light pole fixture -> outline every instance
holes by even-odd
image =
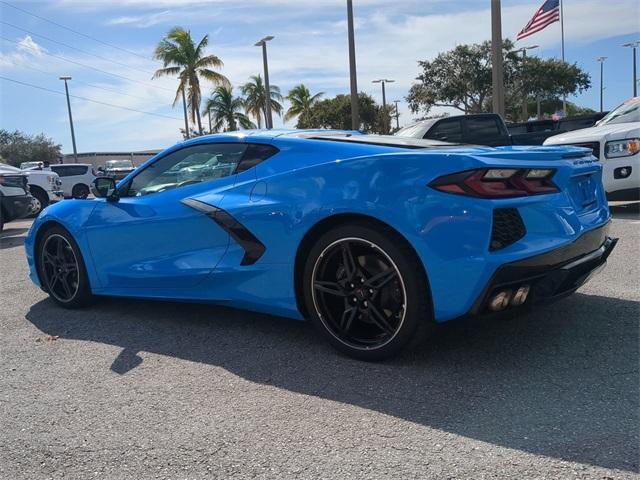
[[[350,74],[350,90],[351,110],[352,130],[360,130],[359,102],[357,83],[355,49],[353,10],[352,0],[347,0],[347,13],[348,35],[349,68]]]
[[[72,142],[74,157],[74,162],[77,163],[78,161],[77,151],[76,144],[74,128],[72,114],[70,103],[70,99],[68,86],[67,82],[73,78],[70,76],[62,76],[58,78],[64,81],[68,111],[70,126]]]
[[[633,96],[636,97],[637,95],[637,88],[638,84],[637,73],[637,65],[636,50],[640,45],[640,41],[631,42],[621,45],[624,47],[628,47],[632,49],[633,61],[632,60],[633,70]]]
[[[523,101],[522,110],[523,120],[526,122],[528,119],[528,93],[524,89],[524,72],[523,73]],[[524,70],[527,56],[527,50],[535,49],[539,47],[539,45],[532,45],[528,46],[524,46],[515,51],[522,53],[522,66]]]
[[[262,39],[255,43],[255,46],[259,46],[262,47],[264,74],[265,102],[265,125],[267,129],[273,128],[272,116],[271,111],[271,105],[270,90],[268,69],[267,52],[267,48],[266,46],[267,42],[273,40],[274,36],[269,35],[262,38]]]
[[[386,100],[385,83],[392,83],[396,81],[392,79],[377,79],[372,81],[372,83],[381,83],[382,87],[383,112],[384,118],[383,133],[387,135],[389,131],[388,126],[388,121],[386,107]]]
[[[501,4],[500,0],[491,0],[491,47],[492,69],[492,112],[504,117],[505,113],[504,71],[503,64],[502,34],[501,15]]]
[[[605,61],[608,57],[601,56],[596,59],[600,64],[600,112],[604,112],[603,104],[604,82],[604,78],[603,74],[604,70],[604,63]]]

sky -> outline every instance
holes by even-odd
[[[233,83],[236,93],[250,75],[262,73],[261,49],[253,45],[266,34],[276,37],[268,45],[270,81],[285,93],[296,84],[303,83],[314,93],[322,91],[326,97],[349,92],[349,82],[345,0],[54,0],[42,1],[0,0],[0,128],[46,134],[62,145],[65,154],[72,149],[62,75],[73,77],[69,84],[78,152],[162,149],[180,140],[179,128],[184,125],[180,103],[172,107],[177,81],[171,78],[151,80],[152,73],[161,66],[152,56],[156,44],[174,25],[189,29],[196,40],[210,35],[208,53],[216,54],[225,63],[221,71]],[[380,85],[371,83],[377,77],[396,80],[387,86],[387,101],[399,100],[400,126],[411,123],[415,116],[408,109],[404,98],[419,72],[417,61],[431,58],[460,44],[477,43],[490,39],[490,0],[353,0],[354,8],[358,88],[382,102]],[[599,110],[599,56],[606,56],[604,110],[611,109],[632,95],[632,51],[621,44],[640,39],[640,2],[636,0],[563,0],[565,19],[565,57],[592,75],[592,88],[568,100]],[[502,0],[502,37],[514,38],[544,0]],[[560,57],[560,23],[555,23],[541,32],[517,43],[517,47],[540,45],[528,53],[546,58]],[[204,83],[202,95],[207,95],[213,86]],[[274,117],[274,127],[283,126],[282,119]],[[295,120],[284,126],[294,127]]]

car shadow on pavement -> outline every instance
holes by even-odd
[[[425,347],[384,363],[365,363],[340,356],[315,334],[308,324],[258,314],[204,305],[108,299],[87,310],[61,312],[49,299],[33,304],[26,318],[46,334],[66,339],[100,342],[123,348],[110,368],[122,375],[144,362],[139,352],[150,352],[221,367],[247,380],[361,407],[434,428],[518,450],[588,464],[631,471],[638,470],[638,410],[640,394],[638,375],[639,302],[580,294],[512,320],[486,320],[454,324],[440,329]]]
[[[27,230],[27,228],[5,228],[0,234],[0,249],[4,249],[11,248],[24,245],[25,238],[24,234]]]

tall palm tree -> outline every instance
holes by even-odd
[[[299,84],[291,89],[286,97],[291,104],[284,117],[284,120],[287,121],[297,116],[310,113],[312,107],[322,96],[325,92],[320,92],[314,95],[312,95],[307,87],[303,84]]]
[[[206,101],[203,112],[209,112],[213,124],[212,126],[215,131],[233,131],[238,130],[238,126],[245,129],[256,128],[255,124],[243,113],[244,103],[242,98],[233,96],[233,87],[219,86],[212,92],[212,96]]]
[[[245,99],[245,112],[255,117],[259,128],[261,128],[262,122],[262,118],[266,118],[266,100],[265,87],[261,76],[259,74],[250,76],[249,81],[240,87]],[[270,85],[270,94],[271,110],[280,115],[283,109],[282,102],[283,98],[278,87],[274,85]]]
[[[176,94],[173,105],[178,102],[183,92],[187,95],[189,112],[193,123],[197,122],[199,131],[202,135],[202,129],[200,111],[201,96],[200,83],[201,78],[209,81],[216,85],[231,85],[227,77],[214,70],[223,66],[222,60],[214,55],[204,55],[204,50],[208,44],[209,39],[208,34],[204,36],[197,45],[192,38],[190,32],[180,27],[174,27],[157,45],[154,56],[158,60],[163,62],[163,68],[157,70],[151,78],[157,78],[165,76],[178,76],[180,82]]]

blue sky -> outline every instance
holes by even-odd
[[[174,24],[186,27],[198,39],[205,34],[211,35],[209,51],[221,57],[225,64],[223,71],[235,86],[242,84],[249,75],[261,72],[261,50],[252,44],[269,33],[276,37],[269,45],[270,80],[284,91],[303,81],[313,92],[322,91],[328,96],[349,92],[346,34],[346,9],[344,0],[238,0],[234,2],[219,0],[72,0],[28,1],[10,0],[9,4],[126,50],[115,49],[0,3],[0,76],[63,93],[64,87],[58,76],[71,74],[70,93],[81,97],[156,114],[148,115],[73,98],[72,105],[79,151],[148,149],[167,147],[180,139],[178,130],[182,123],[180,105],[171,108],[176,84],[173,79],[149,80],[158,63],[152,60],[153,46]],[[412,116],[403,101],[418,72],[416,60],[428,59],[459,44],[480,42],[490,38],[490,0],[354,0],[359,90],[372,94],[381,102],[380,88],[370,81],[381,76],[397,80],[388,86],[387,100],[400,99],[401,124],[411,123]],[[566,59],[577,64],[592,75],[593,88],[570,100],[597,110],[599,103],[599,67],[594,58],[605,55],[605,109],[612,108],[632,95],[631,50],[620,45],[640,38],[640,8],[637,0],[618,0],[609,3],[598,0],[564,0]],[[0,127],[50,135],[68,152],[71,146],[64,96],[0,79]],[[543,0],[503,0],[503,36],[513,38]],[[517,45],[541,45],[530,54],[546,57],[560,57],[560,29],[557,23]],[[281,119],[274,119],[275,126],[283,125]]]

